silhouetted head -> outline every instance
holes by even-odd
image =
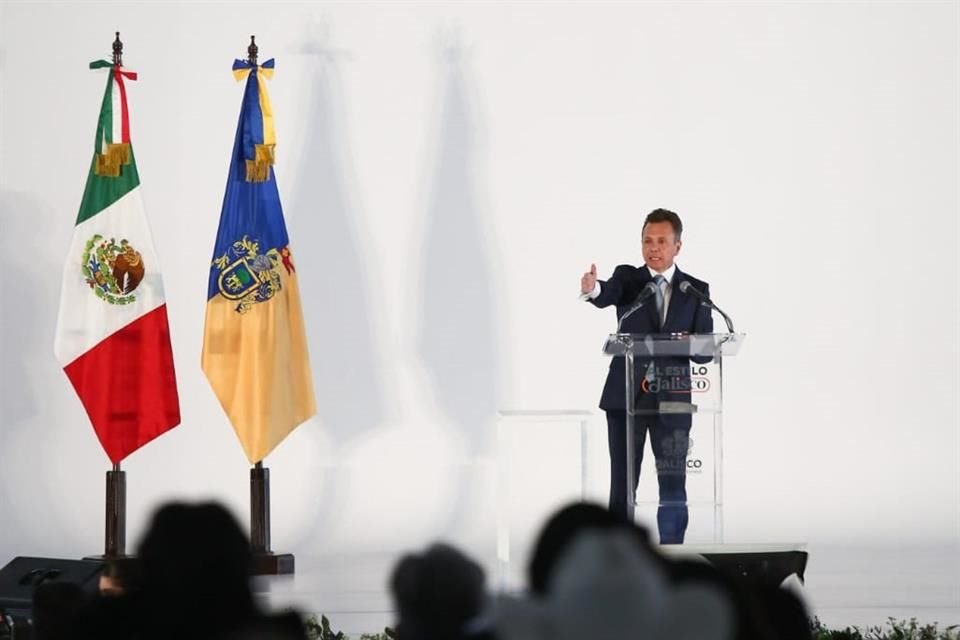
[[[196,504],[172,503],[162,507],[156,512],[139,549],[141,587],[144,604],[152,624],[179,625],[203,629],[208,628],[227,629],[244,624],[257,614],[249,582],[252,566],[252,557],[248,540],[235,519],[224,507],[215,503]]]
[[[645,529],[598,505],[578,502],[562,508],[553,515],[546,523],[539,534],[528,569],[529,588],[532,593],[543,596],[546,592],[549,580],[556,565],[570,545],[579,534],[588,531],[601,531],[620,530],[627,531],[640,547],[652,553],[659,561],[660,555],[655,553],[649,539],[649,534]]]
[[[624,527],[581,529],[563,549],[549,573],[546,591],[538,596],[521,599],[506,597],[497,602],[497,635],[504,640],[579,640],[583,638],[665,640],[733,640],[734,616],[728,595],[710,585],[695,582],[677,585],[672,584],[663,559],[638,544],[636,534]]]
[[[390,588],[399,617],[396,631],[400,640],[419,640],[427,638],[443,640],[470,636],[469,623],[480,615],[486,605],[485,576],[481,567],[456,549],[445,544],[434,544],[421,554],[410,554],[403,557],[394,568],[390,581]]]

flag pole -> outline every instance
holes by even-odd
[[[115,463],[112,470],[107,472],[106,477],[105,530],[105,558],[118,558],[126,555],[126,481],[125,474],[119,463]],[[112,61],[116,67],[122,67],[123,44],[117,30],[112,46]]]
[[[109,460],[105,476],[103,546],[97,552],[96,560],[129,560],[126,547],[126,475],[120,464],[128,455],[180,423],[180,411],[162,280],[149,232],[140,190],[140,179],[132,149],[126,82],[136,80],[137,74],[123,66],[124,45],[117,30],[111,44],[112,56],[89,62],[89,68],[107,77],[98,117],[93,152],[63,274],[54,352],[78,396]],[[137,394],[105,393],[99,373],[121,361],[123,383],[135,382],[152,393],[147,402]],[[138,301],[124,314],[118,306]],[[118,210],[113,204],[125,202]]]
[[[126,481],[125,474],[119,463],[115,463],[106,473],[105,492],[105,507],[104,560],[124,557],[126,553],[125,545],[126,541]],[[119,37],[119,32],[115,32],[115,39],[112,44],[112,61],[115,66],[122,66],[122,60],[123,44]]]
[[[293,554],[276,554],[271,549],[270,496],[269,469],[263,466],[262,461],[258,461],[250,471],[251,547],[254,563],[253,571],[255,575],[285,575],[294,573],[295,562]],[[256,66],[258,58],[258,48],[255,42],[255,36],[251,35],[248,50],[247,62]]]
[[[120,463],[114,463],[111,469],[106,472],[105,489],[105,507],[104,552],[102,557],[90,556],[83,559],[116,561],[126,558],[126,474],[122,469]],[[112,44],[112,62],[117,67],[122,66],[123,44],[119,37],[119,32],[115,32],[115,39]]]
[[[117,66],[122,66],[122,60],[123,44],[119,37],[119,32],[115,32],[115,39],[112,45],[113,63]]]

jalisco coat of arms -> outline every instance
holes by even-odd
[[[261,255],[258,242],[244,235],[242,239],[234,243],[225,254],[215,259],[212,263],[220,272],[218,279],[218,289],[225,298],[237,301],[236,311],[242,314],[250,310],[254,304],[267,301],[276,295],[281,289],[280,275],[276,270],[278,263],[282,263],[289,275],[293,270],[289,248],[271,249]]]
[[[137,299],[132,293],[144,278],[145,268],[142,256],[126,239],[121,239],[118,245],[115,239],[95,234],[86,242],[82,260],[82,272],[88,285],[99,298],[111,304],[129,304]]]

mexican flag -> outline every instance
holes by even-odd
[[[103,60],[90,64],[93,69],[107,69],[108,78],[97,126],[95,149],[64,270],[55,343],[56,356],[77,393],[107,455],[114,464],[181,422],[165,301],[159,265],[144,210],[137,167],[131,145],[125,81],[137,79],[135,74]]]

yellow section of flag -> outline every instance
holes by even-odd
[[[251,464],[260,461],[276,447],[292,430],[315,414],[316,407],[298,285],[295,272],[287,274],[282,267],[279,271],[281,286],[279,292],[269,300],[252,305],[243,314],[236,311],[237,303],[219,295],[210,298],[207,303],[202,360],[202,368],[229,418]]]

